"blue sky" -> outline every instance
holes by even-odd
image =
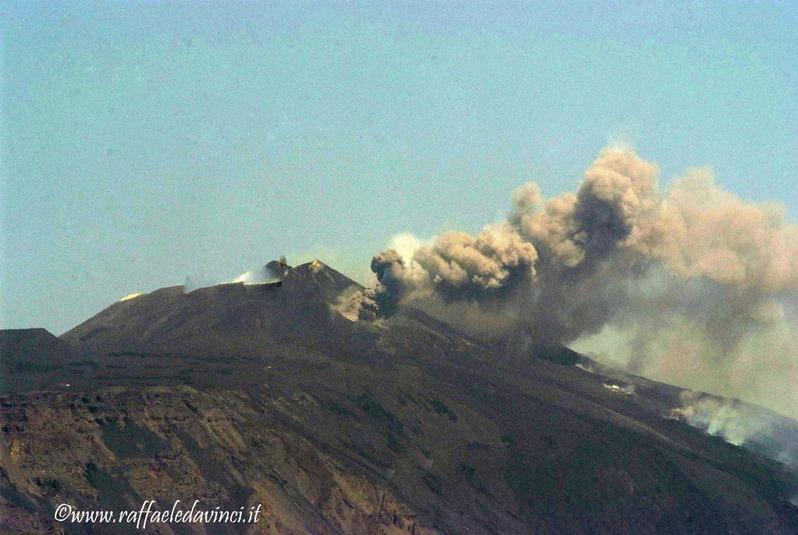
[[[574,188],[583,170],[607,142],[625,141],[661,166],[665,183],[689,167],[711,165],[722,186],[750,200],[780,200],[794,221],[798,197],[798,3],[564,2],[519,4],[370,3],[58,3],[2,2],[2,129],[0,208],[0,328],[44,326],[58,335],[128,293],[182,283],[187,275],[222,281],[284,253],[291,262],[317,257],[362,280],[371,256],[402,230],[426,236],[451,228],[473,231],[501,216],[516,185],[535,179],[547,195]]]

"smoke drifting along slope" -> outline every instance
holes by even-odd
[[[605,148],[587,170],[577,192],[544,199],[535,183],[524,184],[513,193],[513,208],[504,222],[487,226],[477,236],[451,231],[423,244],[404,236],[402,254],[393,249],[375,256],[371,266],[380,283],[358,297],[360,318],[388,315],[405,302],[484,335],[517,336],[534,344],[569,343],[587,352],[603,349],[633,372],[689,387],[751,400],[798,417],[798,359],[795,306],[798,295],[798,227],[785,221],[783,208],[773,204],[749,204],[715,185],[711,170],[693,169],[663,192],[657,187],[658,168],[629,149]]]

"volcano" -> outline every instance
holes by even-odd
[[[280,264],[275,281],[262,284],[225,284],[186,292],[184,286],[165,288],[119,301],[58,338],[41,329],[1,332],[3,369],[0,399],[0,529],[5,533],[136,533],[135,525],[55,522],[54,509],[64,502],[83,510],[136,510],[147,499],[161,507],[200,500],[204,509],[263,506],[258,524],[151,524],[154,533],[450,533],[798,533],[797,473],[768,439],[737,447],[677,416],[683,390],[604,368],[560,345],[509,355],[518,344],[490,344],[411,307],[377,321],[353,321],[338,311],[340,302],[362,287],[327,265],[316,261],[293,268]],[[769,434],[798,444],[798,422],[750,406],[771,423]]]

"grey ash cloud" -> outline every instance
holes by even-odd
[[[798,383],[798,338],[795,327],[798,298],[798,226],[786,221],[784,208],[774,203],[749,203],[716,185],[710,169],[691,169],[664,189],[659,187],[659,168],[630,149],[604,148],[587,169],[576,191],[545,199],[535,183],[524,184],[512,194],[512,208],[504,222],[488,225],[478,235],[450,231],[407,251],[386,250],[373,258],[372,267],[379,284],[358,296],[361,319],[389,315],[404,304],[420,308],[463,327],[492,337],[524,336],[534,344],[567,343],[589,351],[604,350],[632,371],[678,384],[757,401],[794,416],[798,415],[798,392],[791,386]]]

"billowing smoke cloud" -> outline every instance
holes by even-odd
[[[718,436],[733,444],[744,446],[793,468],[798,468],[798,430],[793,421],[757,406],[735,400],[714,397],[709,395],[688,391],[680,393],[681,405],[670,411],[668,417],[684,421],[712,435]]]
[[[566,343],[588,353],[598,350],[636,373],[688,387],[751,400],[798,417],[798,336],[795,329],[798,291],[798,227],[784,221],[784,210],[775,204],[750,204],[716,186],[709,169],[692,170],[664,191],[658,187],[658,167],[627,149],[606,148],[586,171],[577,192],[544,199],[534,182],[521,186],[513,195],[513,206],[505,222],[485,227],[477,236],[452,231],[401,253],[391,249],[376,256],[371,266],[380,284],[359,296],[361,319],[391,314],[402,304],[423,308],[439,317],[473,329],[500,338],[517,335],[539,344]]]
[[[743,445],[753,437],[764,433],[772,423],[752,406],[732,400],[712,397],[686,391],[681,394],[682,406],[672,410],[670,418],[686,420],[689,424],[704,430],[709,434],[722,437],[726,441],[736,445]]]

